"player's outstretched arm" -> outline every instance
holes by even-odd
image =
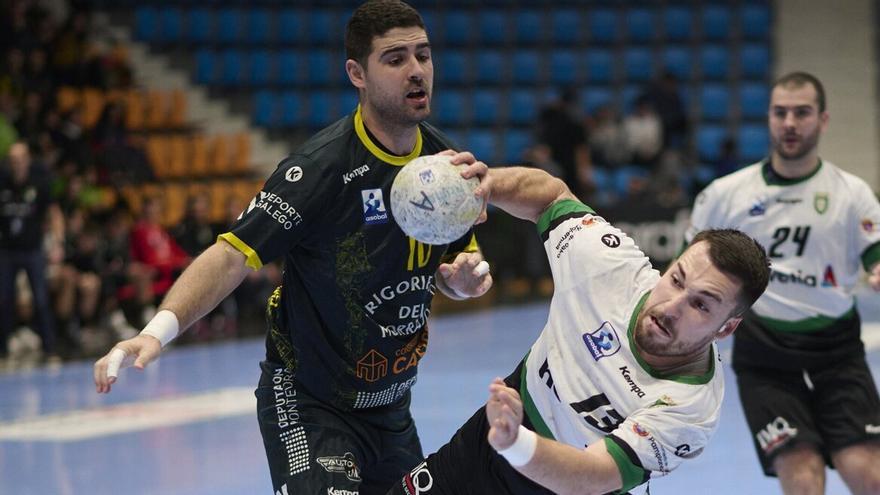
[[[496,378],[490,386],[490,394],[486,409],[489,425],[488,442],[520,473],[556,493],[563,494],[604,494],[620,489],[623,482],[617,465],[607,450],[604,441],[596,442],[583,451],[568,445],[541,437],[521,426],[523,411],[522,403],[517,391],[506,386],[500,378]]]
[[[501,167],[489,169],[490,187],[489,202],[516,217],[536,222],[542,213],[555,202],[564,199],[577,199],[563,181],[540,169],[525,167]]]
[[[94,380],[98,394],[109,392],[118,375],[119,370],[132,365],[140,370],[158,357],[163,346],[215,307],[240,284],[250,269],[245,264],[245,256],[225,241],[220,240],[195,259],[172,286],[162,303],[156,316],[138,336],[118,343],[94,365]]]

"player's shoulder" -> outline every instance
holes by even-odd
[[[822,164],[826,174],[840,182],[841,187],[847,188],[852,191],[865,190],[870,191],[870,186],[865,180],[858,176],[841,168],[832,162],[823,159]]]
[[[345,157],[352,155],[350,148],[355,137],[355,134],[352,115],[347,115],[319,131],[303,143],[290,155],[283,160],[278,167],[298,161],[301,165],[332,167],[336,164],[345,163]]]

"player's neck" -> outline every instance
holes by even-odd
[[[797,179],[813,173],[820,163],[817,150],[814,150],[803,157],[793,160],[784,159],[778,153],[774,152],[771,158],[771,166],[774,172],[779,176],[785,179]]]
[[[370,107],[364,106],[361,111],[364,125],[369,132],[379,143],[393,154],[399,156],[405,156],[411,153],[416,145],[418,133],[418,126],[400,127],[381,122]]]
[[[704,348],[698,352],[689,356],[657,356],[646,353],[643,349],[638,349],[643,360],[648,364],[657,372],[664,376],[698,375],[702,375],[708,372],[710,368],[712,356],[709,348]]]

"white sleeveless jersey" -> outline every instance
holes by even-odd
[[[793,180],[775,179],[769,173],[769,162],[763,161],[713,181],[696,199],[685,240],[689,241],[701,230],[715,228],[734,228],[749,234],[765,247],[772,262],[770,282],[766,291],[751,309],[772,327],[781,330],[820,328],[849,313],[854,305],[852,291],[858,279],[860,264],[868,268],[880,258],[880,205],[870,188],[863,180],[826,161],[811,176]]]
[[[679,465],[683,459],[699,455],[716,428],[723,396],[723,376],[717,350],[713,344],[710,371],[702,376],[661,376],[634,353],[633,334],[637,314],[660,275],[633,241],[582,204],[574,201],[564,201],[556,204],[540,218],[538,224],[552,271],[555,288],[547,324],[526,359],[520,388],[526,413],[537,431],[544,436],[581,448],[603,439],[621,471],[625,491],[655,476],[665,475]]]

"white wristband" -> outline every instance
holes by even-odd
[[[490,269],[489,263],[484,260],[478,263],[473,270],[473,275],[477,277],[482,277],[489,273]],[[467,294],[462,293],[457,288],[449,287],[457,296],[466,299],[471,298],[471,296]]]
[[[532,431],[520,425],[518,429],[518,433],[515,441],[508,449],[499,450],[498,453],[504,457],[512,466],[517,467],[523,466],[529,463],[533,456],[537,445],[537,435]]]
[[[175,314],[168,310],[161,310],[156,314],[140,333],[142,335],[148,335],[154,337],[160,341],[162,347],[164,347],[179,334],[179,323]]]

